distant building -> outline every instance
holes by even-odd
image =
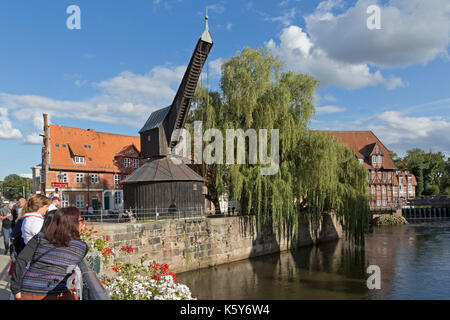
[[[41,191],[48,195],[58,187],[63,206],[72,205],[83,209],[87,203],[95,210],[101,209],[110,210],[123,210],[123,194],[121,182],[144,163],[146,159],[141,159],[139,150],[140,138],[136,136],[128,136],[116,134],[97,132],[91,129],[87,130],[61,126],[44,124],[44,140],[42,152],[43,158],[43,164],[41,168],[37,166],[33,168],[37,178],[38,169],[40,169],[40,183]]]
[[[415,176],[411,172],[399,170],[395,165],[390,155],[391,153],[383,143],[376,137],[372,131],[322,131],[330,134],[338,141],[348,146],[354,150],[356,156],[360,163],[366,167],[369,171],[368,191],[370,196],[370,208],[373,213],[389,213],[396,212],[402,205],[405,200],[415,197],[415,190],[417,183]]]
[[[31,168],[32,172],[32,193],[35,194],[40,194],[41,192],[41,168],[42,168],[40,164],[36,165]]]

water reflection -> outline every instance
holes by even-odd
[[[214,269],[207,269],[179,274],[180,281],[187,284],[198,299],[447,299],[450,292],[450,275],[449,271],[450,253],[448,246],[450,242],[450,222],[441,222],[409,225],[400,227],[386,227],[374,228],[373,232],[366,237],[365,247],[357,247],[344,240],[323,244],[315,247],[301,248],[294,252],[285,252],[219,266]],[[381,269],[381,290],[368,290],[366,284],[367,277],[366,268],[370,265],[378,265]]]

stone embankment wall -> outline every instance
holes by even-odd
[[[166,263],[170,265],[171,270],[178,273],[221,264],[287,250],[289,241],[284,237],[279,237],[277,232],[272,232],[272,228],[266,227],[257,232],[257,221],[255,216],[231,216],[227,217],[153,221],[141,223],[99,224],[95,226],[100,235],[109,236],[111,240],[110,246],[120,253],[120,247],[131,245],[136,249],[136,254],[129,255],[120,260],[124,262],[139,262],[140,257],[145,256],[146,261],[154,261],[161,264]],[[300,221],[298,227],[298,238],[292,241],[299,246],[306,246],[325,241],[335,240],[342,236],[342,229],[334,214],[324,214],[318,222],[319,226],[316,233],[309,222],[305,220]]]

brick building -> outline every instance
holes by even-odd
[[[322,131],[329,133],[337,140],[353,149],[360,163],[364,165],[369,171],[368,191],[370,196],[370,208],[373,213],[391,213],[397,211],[401,206],[404,200],[415,197],[415,190],[417,183],[415,176],[411,173],[407,171],[401,171],[395,165],[391,157],[391,153],[383,143],[376,137],[372,131]]]
[[[46,120],[44,116],[44,141],[42,150],[43,162],[41,173],[41,193],[48,195],[55,191],[56,183],[61,184],[58,188],[64,206],[72,205],[82,209],[87,203],[94,209],[115,210],[120,211],[123,207],[123,194],[121,182],[130,174],[144,163],[146,159],[141,159],[139,150],[140,142],[139,137],[97,132],[91,129],[82,129],[53,125],[46,125]]]

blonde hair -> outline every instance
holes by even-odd
[[[41,208],[45,206],[50,204],[50,199],[45,196],[38,194],[34,194],[36,195],[31,196],[26,203],[22,209],[18,218],[22,218],[24,214],[29,213],[36,212]]]

